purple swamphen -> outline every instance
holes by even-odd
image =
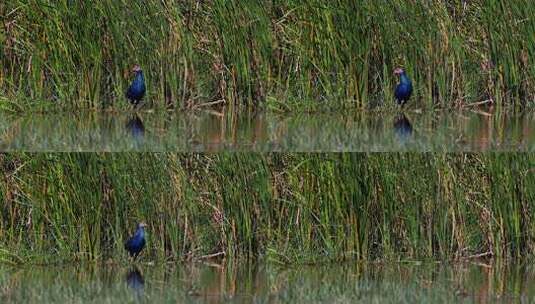
[[[136,231],[133,236],[129,238],[125,244],[125,248],[129,253],[130,256],[134,258],[134,261],[140,253],[144,247],[146,242],[145,239],[145,234],[144,227],[146,227],[146,223],[138,223]]]
[[[404,69],[398,67],[394,70],[394,74],[398,76],[399,76],[400,81],[396,88],[394,93],[397,103],[402,106],[410,99],[413,89],[411,80],[409,78],[404,70]]]
[[[128,99],[136,108],[137,106],[144,96],[146,91],[145,82],[143,72],[139,65],[135,64],[132,71],[135,75],[135,77],[125,94]]]

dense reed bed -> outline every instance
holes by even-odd
[[[124,259],[123,242],[139,220],[147,222],[149,234],[148,247],[143,256],[145,260],[187,260],[215,254],[219,257],[261,257],[278,263],[300,263],[324,260],[357,259],[368,260],[441,259],[456,260],[474,256],[502,258],[530,256],[535,248],[535,233],[533,219],[535,197],[534,154],[441,155],[437,154],[220,154],[216,155],[174,154],[93,154],[10,154],[1,156],[2,176],[1,180],[0,261],[12,263],[48,263],[56,261]]]
[[[421,1],[384,0],[348,1],[284,0],[243,2],[239,1],[103,1],[93,2],[15,0],[0,2],[0,63],[0,105],[5,109],[20,111],[29,109],[127,107],[122,98],[127,82],[126,70],[135,62],[144,68],[148,81],[148,105],[160,108],[191,108],[205,104],[268,105],[287,110],[319,107],[367,107],[392,104],[393,68],[402,64],[414,79],[418,103],[422,106],[452,107],[492,99],[496,105],[524,105],[534,100],[535,84],[535,35],[535,8],[529,0]]]

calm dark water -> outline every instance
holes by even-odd
[[[334,264],[319,266],[299,266],[284,268],[243,263],[238,266],[212,264],[178,265],[150,265],[124,266],[96,265],[89,266],[69,265],[61,267],[34,267],[22,268],[0,267],[0,302],[5,303],[185,303],[353,303],[359,301],[370,303],[487,303],[491,302],[508,303],[527,303],[535,300],[535,273],[532,265],[488,265],[469,263],[450,265],[433,263],[425,264],[415,263],[380,265],[376,264]]]
[[[264,152],[278,151],[299,152],[315,152],[354,151],[370,152],[393,151],[535,151],[535,112],[511,113],[487,113],[479,111],[449,112],[430,112],[382,113],[368,112],[281,114],[261,112],[227,113],[208,111],[204,112],[155,112],[123,113],[91,112],[50,114],[35,114],[27,116],[0,115],[0,151],[176,151],[191,152],[245,151]]]

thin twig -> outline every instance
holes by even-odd
[[[220,252],[219,252],[211,254],[201,256],[197,258],[198,260],[207,259],[213,258],[216,257],[223,255],[225,255],[225,253],[226,252],[222,251]]]
[[[223,99],[219,99],[221,100],[212,101],[214,102],[209,102],[193,106],[192,109],[193,110],[197,109],[201,107],[211,106],[219,104],[224,103],[227,101]]]
[[[470,107],[477,106],[489,103],[493,103],[494,102],[493,99],[488,99],[486,100],[477,102],[466,105],[463,107]]]
[[[486,252],[472,255],[470,256],[464,257],[464,259],[474,259],[483,257],[492,256],[493,256],[493,253],[490,251]]]

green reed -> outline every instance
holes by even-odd
[[[171,260],[197,259],[210,254],[231,257],[263,257],[278,263],[311,262],[318,260],[361,259],[462,259],[477,255],[502,258],[527,256],[533,253],[535,232],[532,221],[535,177],[533,173],[534,157],[529,154],[442,155],[438,154],[224,154],[217,155],[177,154],[8,154],[1,157],[3,171],[0,189],[2,199],[0,260],[12,263],[43,263],[58,260],[99,260],[124,258],[123,242],[139,220],[149,223],[148,247],[144,259]]]
[[[415,103],[427,107],[436,105],[451,107],[491,99],[499,106],[511,105],[522,106],[533,100],[535,68],[531,61],[535,53],[535,9],[528,0],[503,1],[485,0],[454,3],[439,1],[316,1],[283,0],[243,3],[235,0],[203,2],[195,1],[102,1],[90,4],[43,0],[14,0],[0,4],[3,25],[0,29],[0,103],[2,108],[16,111],[64,108],[126,108],[123,94],[128,83],[128,68],[137,62],[144,68],[148,84],[148,102],[151,107],[192,108],[208,102],[225,103],[231,106],[268,104],[284,110],[310,108],[327,103],[327,107],[366,107],[392,104],[392,91],[396,81],[392,74],[394,66],[403,65],[415,81]]]

